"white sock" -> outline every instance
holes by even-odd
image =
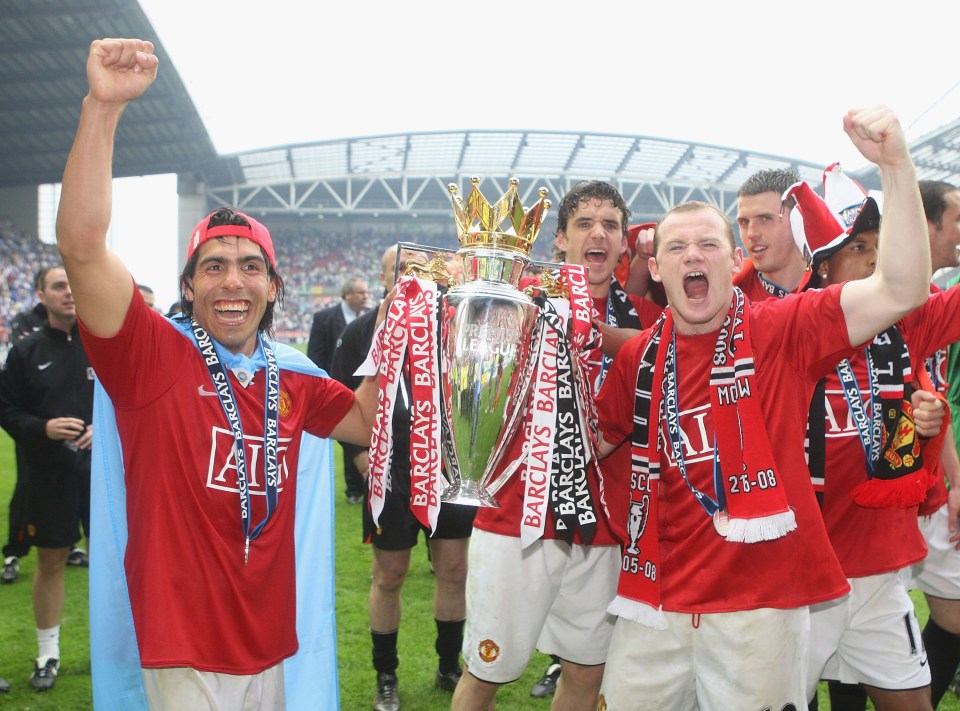
[[[59,660],[60,656],[59,638],[60,634],[60,625],[50,628],[36,630],[38,643],[38,663],[42,666],[51,658]]]

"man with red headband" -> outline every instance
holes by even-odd
[[[57,231],[58,245],[72,286],[84,344],[109,400],[100,392],[95,410],[95,433],[116,432],[117,438],[96,441],[93,492],[105,523],[118,537],[91,556],[91,620],[94,697],[97,708],[161,708],[165,709],[335,707],[337,699],[333,623],[329,490],[329,451],[310,438],[333,438],[360,444],[369,440],[376,398],[376,384],[365,381],[355,393],[321,374],[301,354],[269,341],[274,307],[284,291],[268,229],[250,216],[223,207],[201,220],[190,236],[186,265],[180,277],[183,317],[173,322],[146,306],[129,272],[105,244],[111,211],[111,164],[115,131],[126,104],[140,97],[156,77],[158,63],[151,42],[131,39],[94,40],[87,58],[88,95],[84,97],[78,130],[65,168]],[[136,665],[124,664],[123,639],[105,640],[104,633],[133,623]],[[315,560],[310,571],[311,546],[326,539],[328,545]],[[320,582],[306,595],[302,585],[312,571]],[[303,526],[319,523],[322,529],[309,536]]]

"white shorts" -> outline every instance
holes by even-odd
[[[921,688],[930,684],[930,673],[913,604],[897,571],[878,575],[849,579],[852,590],[847,596],[811,607],[811,654],[807,690],[811,699],[820,679],[836,680],[845,683],[862,683],[888,690],[905,690]]]
[[[282,711],[285,707],[283,662],[256,675],[236,675],[201,671],[191,668],[146,668],[142,669],[148,705],[151,711],[240,711],[268,710]]]
[[[600,708],[610,711],[757,711],[763,709],[805,711],[807,705],[804,689],[809,629],[808,607],[784,610],[766,608],[745,611],[696,615],[666,612],[667,630],[657,630],[620,617],[617,621],[601,686]]]
[[[521,551],[519,538],[474,529],[469,549],[466,594],[467,615],[462,654],[471,674],[482,680],[494,683],[508,683],[522,676],[535,649],[581,665],[599,665],[604,663],[615,618],[606,612],[606,607],[615,596],[620,564],[619,546],[571,545],[553,540],[539,540]]]
[[[948,517],[947,505],[945,504],[930,516],[919,517],[920,529],[927,543],[928,553],[925,559],[912,566],[913,580],[911,588],[917,587],[926,594],[934,597],[952,600],[960,600],[960,553],[949,540]]]

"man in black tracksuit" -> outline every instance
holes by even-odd
[[[94,375],[79,338],[72,294],[63,267],[53,267],[45,271],[39,296],[49,315],[45,327],[17,342],[10,350],[0,380],[0,424],[13,437],[25,458],[30,474],[26,489],[26,541],[37,548],[38,562],[34,582],[34,604],[39,652],[30,683],[37,691],[52,688],[59,668],[59,628],[64,596],[64,572],[70,547],[78,541],[81,518],[85,531],[89,521],[90,449]]]
[[[7,543],[3,547],[3,569],[0,573],[0,584],[9,584],[15,582],[19,575],[19,559],[29,554],[30,545],[25,541],[25,491],[28,475],[26,459],[19,446],[15,446],[17,478],[13,494],[10,500]],[[31,308],[22,310],[14,318],[11,324],[10,345],[17,341],[41,329],[47,321],[46,309],[42,303],[37,303]],[[36,275],[34,280],[35,292],[38,296],[42,288],[42,278],[46,270],[42,269]]]

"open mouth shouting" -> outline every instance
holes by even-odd
[[[705,298],[707,294],[709,284],[705,274],[699,270],[688,274],[684,277],[683,284],[684,292],[688,299],[695,300],[701,300]]]
[[[588,265],[602,265],[607,261],[608,253],[608,249],[597,247],[587,249],[584,255],[584,262]]]

